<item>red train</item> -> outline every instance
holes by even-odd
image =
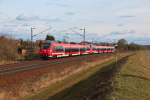
[[[115,47],[113,46],[102,46],[91,44],[74,44],[64,43],[60,43],[52,41],[45,41],[42,45],[42,47],[39,52],[40,56],[44,58],[52,57],[56,58],[54,57],[63,57],[67,56],[82,55],[86,54],[101,53],[111,53],[115,51]]]

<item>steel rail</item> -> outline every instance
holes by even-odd
[[[68,62],[76,61],[81,60],[85,57],[87,56],[83,56],[81,57],[76,59],[76,57],[65,58],[67,59],[63,60],[65,59],[55,59],[50,61],[52,62],[42,62],[37,64],[35,63],[36,64],[26,65],[14,67],[5,67],[7,68],[3,67],[5,68],[1,67],[0,70],[0,75],[12,74],[13,73],[25,71],[30,70],[36,69],[44,67],[47,67],[51,65],[55,65],[62,64]]]

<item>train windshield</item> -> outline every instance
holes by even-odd
[[[46,49],[50,48],[51,44],[52,43],[43,43],[42,45],[42,49]]]

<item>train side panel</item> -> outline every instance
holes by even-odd
[[[55,42],[47,42],[49,43],[45,43],[43,47],[39,52],[39,56],[40,55],[43,57],[60,57],[69,56],[82,55],[86,54],[101,53],[113,53],[115,51],[115,47],[113,46],[101,46],[93,45],[89,44],[91,45],[74,44],[59,43]]]

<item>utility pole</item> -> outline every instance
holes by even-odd
[[[85,26],[83,29],[79,29],[83,31],[83,44],[85,47]],[[83,49],[86,51],[86,48]]]
[[[33,49],[33,30],[36,28],[32,27],[31,27],[31,49]]]
[[[118,58],[117,49],[116,51],[117,45],[117,40],[114,39],[112,42],[113,43],[114,41],[115,52],[115,56],[116,68],[117,66]]]
[[[83,41],[85,45],[85,34],[86,30],[85,32],[85,26],[83,29],[79,29],[83,31]]]

